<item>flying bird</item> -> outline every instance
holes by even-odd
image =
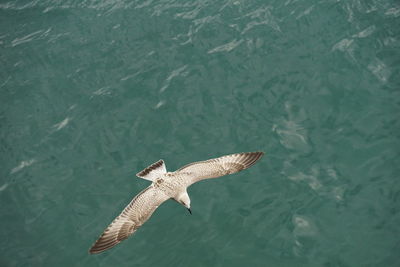
[[[164,202],[169,199],[173,199],[188,209],[191,215],[190,199],[186,189],[194,183],[206,179],[219,177],[230,174],[235,173],[248,168],[257,162],[263,156],[264,152],[249,152],[228,155],[217,158],[191,163],[173,172],[167,172],[163,159],[158,161],[136,174],[139,177],[150,181],[153,183],[133,198],[133,199],[105,230],[103,233],[89,250],[91,254],[99,253],[111,248],[127,238],[131,235],[148,220],[155,210]]]

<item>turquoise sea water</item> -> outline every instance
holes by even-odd
[[[285,1],[175,1],[171,0],[121,1],[116,0],[56,1],[17,0],[0,2],[0,266],[400,266],[400,139],[400,6],[398,1],[369,0]],[[174,201],[165,202],[135,235],[103,254],[89,255],[87,251],[104,229],[133,197],[149,183],[135,177],[136,173],[157,160],[164,159],[168,169],[172,171],[187,163],[232,153],[258,150],[266,152],[264,158],[250,169],[237,174],[196,184],[190,188],[193,216]]]

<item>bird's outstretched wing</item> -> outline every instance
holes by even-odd
[[[151,185],[145,189],[136,196],[133,199],[125,208],[119,216],[115,218],[113,222],[107,227],[103,233],[90,249],[89,252],[93,254],[102,252],[116,245],[134,233],[142,224],[146,222],[159,205],[170,198],[160,190]]]
[[[204,161],[196,162],[187,165],[175,171],[187,174],[188,179],[187,184],[188,186],[198,181],[205,179],[211,178],[215,178],[229,174],[235,173],[248,168],[254,164],[263,156],[264,152],[249,152],[245,153],[240,153],[224,156],[217,158]]]

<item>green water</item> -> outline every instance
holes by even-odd
[[[396,1],[371,0],[285,1],[176,1],[170,0],[148,1],[55,1],[0,1],[0,266],[400,266],[400,138],[400,4]],[[187,163],[232,153],[258,150],[266,152],[265,157],[253,167],[237,174],[196,184],[190,188],[193,216],[174,201],[165,202],[135,235],[103,254],[89,255],[87,251],[104,229],[131,199],[149,183],[135,177],[136,173],[157,160],[164,159],[168,169],[172,171]]]

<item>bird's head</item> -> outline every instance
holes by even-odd
[[[178,195],[177,202],[178,202],[188,209],[188,211],[189,211],[191,215],[192,213],[190,207],[190,199],[188,193],[186,191]]]

